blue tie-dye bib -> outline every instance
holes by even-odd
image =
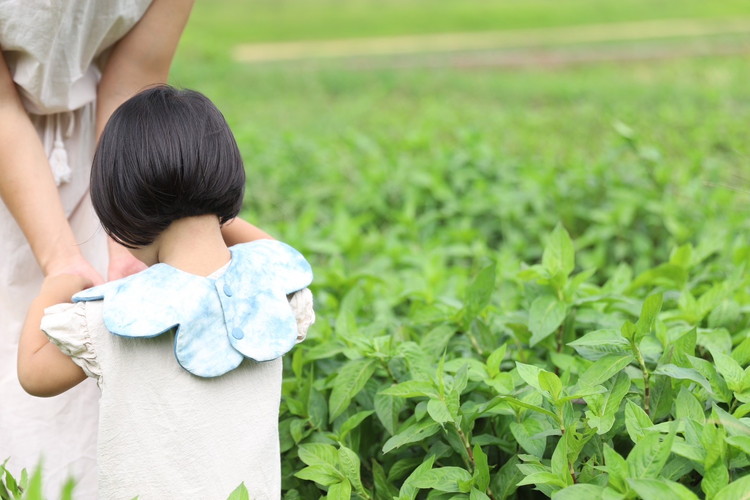
[[[258,240],[230,247],[231,260],[224,274],[216,280],[187,273],[163,263],[157,264],[137,274],[80,292],[73,297],[74,302],[103,300],[103,316],[106,329],[119,336],[137,338],[155,337],[175,328],[174,351],[179,364],[189,372],[202,377],[220,376],[237,367],[245,357],[258,361],[267,361],[280,357],[295,345],[297,338],[296,321],[286,296],[307,287],[312,282],[312,272],[309,264],[301,254],[286,244],[272,240]]]

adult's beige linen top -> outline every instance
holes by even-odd
[[[101,68],[110,48],[130,30],[147,10],[151,0],[0,0],[0,49],[12,75],[23,103],[47,153],[63,206],[84,255],[103,276],[106,270],[106,242],[87,197],[90,169],[95,143],[95,107]],[[78,479],[74,497],[78,499],[96,498],[96,472],[95,468],[98,389],[88,381],[58,397],[45,399],[29,396],[21,388],[16,377],[16,352],[22,324],[27,307],[39,289],[42,277],[29,245],[4,204],[0,204],[0,366],[0,460],[10,457],[7,468],[18,474],[23,467],[32,470],[43,456],[45,497],[58,498],[61,486],[70,473]]]
[[[78,109],[96,100],[96,89],[100,74],[95,60],[127,33],[142,16],[151,0],[0,0],[0,40],[5,58],[20,92],[27,110],[34,114],[50,114]]]

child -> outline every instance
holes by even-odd
[[[277,241],[260,240],[228,247],[220,227],[237,216],[243,199],[245,173],[236,143],[222,115],[207,98],[196,92],[161,86],[147,89],[124,103],[111,117],[97,147],[91,177],[91,198],[105,231],[150,267],[141,273],[94,288],[80,276],[64,275],[47,278],[27,317],[19,347],[18,378],[27,392],[39,396],[53,396],[69,389],[88,377],[96,379],[101,390],[98,456],[100,498],[195,499],[225,498],[243,481],[254,499],[275,499],[281,497],[278,425],[282,365],[280,357],[303,338],[314,317],[308,286],[313,276],[305,259],[291,247]]]

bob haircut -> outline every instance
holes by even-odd
[[[237,216],[242,205],[245,183],[245,171],[236,142],[222,114],[207,97],[198,92],[159,85],[142,91],[122,104],[112,115],[103,131],[94,156],[91,174],[91,193],[92,203],[106,233],[119,243],[131,248],[149,245],[175,220],[186,217],[212,214],[217,216],[221,225]]]

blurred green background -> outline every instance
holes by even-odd
[[[746,195],[730,190],[745,184],[748,144],[750,30],[721,28],[750,19],[745,2],[544,0],[495,2],[470,0],[343,1],[321,0],[265,1],[223,0],[197,3],[173,67],[172,82],[204,91],[222,108],[237,136],[248,167],[247,218],[322,256],[346,256],[344,265],[359,266],[358,257],[380,251],[390,237],[409,250],[446,246],[461,254],[479,255],[495,248],[521,259],[539,256],[538,236],[561,220],[582,245],[591,245],[591,262],[604,270],[614,261],[625,258],[643,268],[668,255],[671,245],[745,227]],[[605,34],[595,43],[519,46],[471,51],[290,60],[257,64],[237,62],[232,57],[237,45],[322,39],[335,40],[378,36],[481,31],[501,34],[554,26],[584,26],[605,23]],[[709,27],[707,35],[638,39],[637,33],[628,40],[607,41],[606,33],[633,21],[659,22],[667,32],[687,19]]]

